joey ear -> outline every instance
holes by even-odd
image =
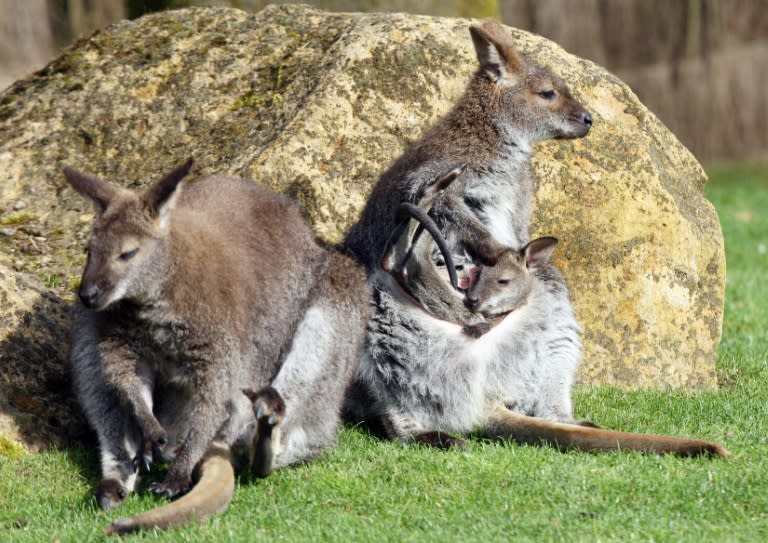
[[[103,213],[110,203],[119,192],[118,188],[96,177],[80,172],[66,166],[63,171],[65,177],[70,186],[83,196],[91,200],[96,206],[99,213]]]
[[[510,84],[515,84],[523,77],[524,63],[514,48],[506,30],[499,24],[488,19],[480,25],[470,25],[470,31],[477,57],[482,69],[495,81],[503,80]]]
[[[558,241],[555,237],[543,237],[534,240],[524,247],[521,251],[525,264],[528,269],[536,269],[547,263]]]
[[[175,201],[178,193],[177,189],[180,182],[188,173],[192,166],[193,162],[192,156],[183,163],[153,185],[142,194],[142,200],[152,218],[157,219],[164,220],[175,205]]]

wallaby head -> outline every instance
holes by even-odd
[[[485,100],[492,96],[492,103],[487,105],[498,110],[491,116],[499,121],[503,137],[520,146],[549,138],[581,138],[587,134],[592,124],[592,117],[571,94],[565,83],[549,70],[518,54],[507,31],[496,22],[486,21],[481,24],[471,26],[470,31],[480,68],[473,81],[477,85],[480,99]]]
[[[95,310],[101,310],[122,299],[140,299],[165,277],[161,266],[165,258],[165,242],[169,229],[169,218],[179,193],[178,184],[190,170],[192,163],[191,158],[139,195],[68,167],[63,170],[66,180],[75,190],[95,204],[97,213],[87,247],[87,259],[78,294],[84,306]]]
[[[535,279],[534,272],[546,264],[557,243],[557,239],[553,237],[542,237],[532,241],[521,250],[508,249],[499,256],[496,265],[482,267],[475,283],[466,294],[465,305],[471,311],[487,318],[495,317],[511,312],[525,304],[533,288]]]

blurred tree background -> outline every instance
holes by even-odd
[[[739,159],[768,159],[768,10],[767,0],[314,0],[305,2],[330,11],[397,11],[444,16],[493,17],[515,27],[541,34],[561,44],[566,50],[604,66],[630,85],[643,101],[703,162]],[[0,89],[46,64],[55,53],[78,37],[124,18],[135,18],[149,12],[195,5],[227,5],[256,12],[270,2],[257,0],[0,0]]]

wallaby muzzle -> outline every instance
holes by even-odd
[[[101,290],[98,285],[90,283],[83,283],[80,288],[78,294],[81,301],[86,308],[93,309],[98,308],[98,304],[101,293]]]

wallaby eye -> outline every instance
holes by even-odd
[[[502,285],[504,286],[509,284],[511,282],[507,279],[500,279],[496,282],[500,285]]]
[[[132,250],[121,253],[117,258],[121,261],[127,261],[131,259],[137,254],[139,249],[137,248]]]
[[[552,90],[548,90],[544,91],[540,91],[538,94],[539,96],[548,101],[550,101],[554,100],[557,94],[556,91]]]
[[[444,267],[445,265],[445,264],[444,260],[440,259],[439,259],[435,261],[435,265],[439,267]]]
[[[459,271],[463,271],[464,267],[464,266],[460,264],[455,266],[455,270]]]

